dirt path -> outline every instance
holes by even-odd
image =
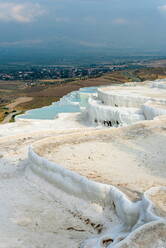
[[[13,118],[12,117],[21,113],[21,111],[17,111],[15,112],[9,113],[4,119],[2,122],[2,124],[7,124],[5,123],[11,122],[9,121]]]
[[[20,97],[16,99],[15,100],[15,101],[5,106],[9,109],[8,110],[9,114],[7,114],[2,122],[2,124],[4,124],[10,122],[10,121],[12,118],[12,117],[21,113],[21,111],[18,111],[12,112],[16,106],[22,103],[28,102],[32,100],[34,98],[32,97]]]
[[[20,97],[18,98],[13,102],[5,106],[9,108],[9,110],[13,109],[18,105],[22,103],[28,102],[32,100],[34,98],[32,97]]]

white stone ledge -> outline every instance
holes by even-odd
[[[121,107],[125,107],[140,108],[143,104],[152,99],[149,97],[145,97],[137,95],[127,94],[128,95],[121,93],[115,92],[111,92],[103,91],[102,88],[99,88],[98,91],[98,99],[100,100],[106,105]],[[130,92],[130,89],[129,90]]]
[[[95,121],[101,123],[103,123],[103,121],[111,121],[116,123],[117,121],[118,125],[127,125],[135,123],[141,121],[145,120],[145,118],[142,110],[141,109],[133,108],[127,108],[123,107],[121,108],[109,106],[102,104],[101,101],[93,100],[95,99],[90,99],[89,102],[87,109],[89,119],[91,123],[94,123]]]
[[[160,104],[163,102],[158,102],[156,105],[154,102],[151,101],[147,102],[147,103],[143,105],[142,109],[146,119],[148,120],[152,120],[156,117],[159,116],[166,115],[166,104],[164,105],[165,104]]]

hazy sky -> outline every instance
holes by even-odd
[[[133,48],[158,50],[165,48],[166,40],[166,0],[26,0],[0,0],[0,47],[23,47],[34,46],[44,47],[48,46],[53,47],[57,44],[63,44],[75,46],[79,45],[83,47],[94,48]]]

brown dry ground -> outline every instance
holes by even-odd
[[[46,83],[42,85],[38,85],[31,87],[26,87],[25,82],[19,81],[0,81],[0,122],[9,114],[14,110],[17,111],[25,111],[30,109],[37,108],[49,105],[53,102],[58,101],[62,97],[67,94],[75,90],[78,90],[83,87],[109,85],[127,82],[128,81],[133,81],[140,80],[138,81],[150,80],[154,80],[158,78],[162,78],[166,77],[166,66],[161,68],[149,68],[133,70],[117,71],[112,72],[104,75],[100,77],[83,80],[77,80],[70,82],[65,82],[60,85],[56,85],[56,80],[51,80],[49,85],[49,80],[46,80]],[[31,101],[24,101],[18,104],[14,104],[13,108],[8,108],[8,105],[14,103],[19,97],[26,97],[23,99],[27,99],[27,97],[31,97]],[[52,83],[55,82],[55,84]]]

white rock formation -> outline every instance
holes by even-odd
[[[48,183],[53,188],[52,192],[57,196],[58,188],[61,195],[65,192],[68,196],[67,200],[71,201],[75,198],[80,199],[81,203],[86,202],[83,206],[78,205],[86,210],[85,206],[89,205],[92,211],[93,204],[99,205],[99,211],[94,214],[95,218],[99,212],[104,219],[106,211],[110,218],[107,219],[108,223],[99,235],[95,234],[90,230],[88,236],[82,236],[81,240],[88,239],[81,243],[81,248],[146,248],[161,248],[166,247],[166,239],[165,235],[166,229],[165,200],[166,190],[165,183],[159,184],[164,186],[154,187],[142,194],[138,200],[134,201],[130,200],[127,195],[118,188],[109,184],[104,184],[92,181],[76,173],[66,169],[56,163],[51,162],[38,153],[37,144],[43,144],[45,137],[52,140],[55,134],[55,147],[64,134],[67,139],[68,146],[74,132],[79,135],[84,143],[90,136],[90,140],[94,140],[94,148],[99,144],[95,140],[101,141],[108,130],[111,134],[107,137],[114,141],[116,130],[118,138],[123,133],[126,135],[128,140],[137,136],[146,144],[145,147],[136,142],[134,148],[139,155],[154,142],[159,147],[157,153],[153,154],[155,165],[158,165],[161,158],[164,171],[165,159],[165,155],[161,157],[159,152],[162,146],[163,152],[166,142],[165,135],[166,117],[166,93],[165,86],[162,87],[162,81],[158,81],[154,83],[144,83],[142,87],[137,84],[134,87],[130,84],[98,90],[98,99],[93,98],[89,100],[88,114],[91,122],[97,121],[103,123],[104,121],[111,122],[112,126],[127,125],[141,121],[143,122],[128,127],[116,129],[101,129],[98,135],[89,128],[89,133],[83,132],[83,127],[80,123],[76,125],[75,122],[65,115],[56,120],[50,121],[20,121],[2,126],[0,131],[1,141],[0,139],[2,153],[1,162],[1,197],[2,201],[1,212],[2,227],[0,231],[0,246],[7,248],[10,247],[35,247],[39,246],[52,247],[78,247],[72,241],[73,237],[79,236],[78,232],[70,236],[70,231],[76,227],[78,223],[73,227],[62,222],[61,227],[62,235],[58,238],[59,230],[58,220],[64,218],[60,213],[66,212],[65,222],[69,217],[69,211],[73,218],[79,209],[75,208],[70,209],[63,201],[63,209],[44,198],[43,204],[43,197],[46,189],[40,191],[35,189]],[[159,130],[158,139],[155,133],[153,139],[146,139],[148,133],[152,134],[155,129]],[[124,144],[122,138],[120,149],[126,149],[129,154],[131,147],[127,147],[129,143]],[[52,210],[46,224],[47,228],[43,232],[43,228],[47,213],[50,213],[50,203]],[[26,218],[27,214],[36,203],[36,208],[30,218]],[[27,161],[25,158],[26,149],[28,145],[34,143],[30,146]],[[17,168],[15,173],[8,172],[8,166],[13,169],[13,165]],[[154,173],[162,168],[158,167],[150,171]],[[36,209],[42,218],[36,218]],[[54,222],[53,216],[59,208],[56,218]],[[60,241],[66,238],[65,246]],[[10,167],[8,161],[10,157],[12,161]],[[41,213],[41,205],[44,204],[44,209]],[[77,139],[74,135],[74,141],[77,145]],[[68,231],[67,238],[63,235]],[[82,228],[76,230],[82,233]],[[146,160],[145,153],[142,159]],[[145,167],[148,171],[148,162]],[[54,202],[59,203],[56,197]],[[50,148],[53,143],[49,142]],[[133,161],[137,158],[133,156]],[[82,169],[77,164],[78,169]],[[59,130],[56,134],[55,129]],[[149,122],[144,120],[153,120]],[[154,179],[151,184],[154,185]],[[80,128],[79,132],[76,128]],[[134,172],[130,177],[134,176]],[[24,239],[28,237],[27,241]]]
[[[153,120],[155,117],[163,115],[166,115],[166,104],[157,103],[150,101],[146,103],[145,103],[142,108],[143,110],[144,115],[146,120]]]
[[[89,104],[87,108],[88,119],[89,119],[91,123],[95,123],[106,124],[110,126],[128,125],[134,123],[144,120],[151,120],[157,116],[166,114],[166,98],[165,100],[166,92],[166,80],[157,80],[153,82],[145,82],[140,85],[138,83],[134,85],[127,83],[122,86],[99,88],[98,91],[98,98],[92,97],[89,100]]]
[[[122,108],[110,106],[102,104],[101,101],[97,100],[91,98],[89,101],[88,112],[89,119],[91,123],[96,122],[97,122],[101,123],[110,121],[111,122],[110,125],[112,126],[116,126],[128,124],[133,124],[131,123],[137,122],[141,120],[145,120],[144,116],[143,111],[137,108],[132,107],[134,108],[120,107]]]

